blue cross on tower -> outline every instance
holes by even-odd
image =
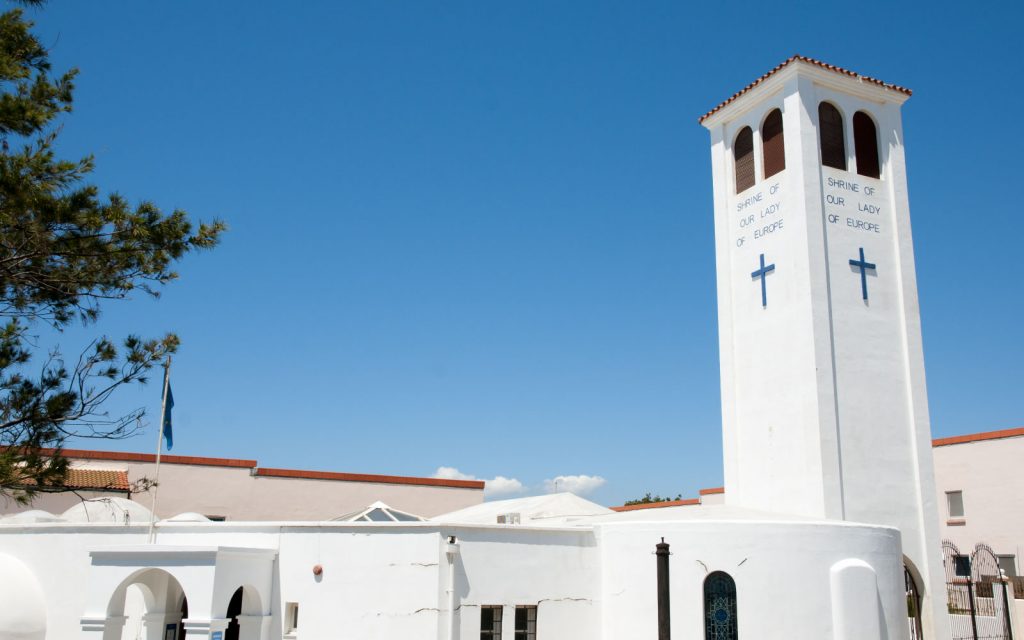
[[[752,279],[760,278],[761,282],[762,304],[763,308],[767,306],[766,287],[766,278],[767,274],[775,269],[775,265],[773,264],[765,265],[765,255],[760,253],[760,268],[752,273]]]
[[[877,265],[865,261],[864,249],[861,247],[859,250],[859,260],[850,259],[849,264],[854,267],[859,268],[862,287],[862,296],[863,300],[868,300],[868,295],[866,275],[866,270],[875,270]]]

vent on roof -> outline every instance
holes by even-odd
[[[424,521],[423,517],[412,514],[395,509],[380,501],[374,503],[365,509],[334,518],[333,521],[363,522],[409,522]]]
[[[516,525],[520,524],[521,518],[520,513],[516,512],[510,512],[512,513],[501,514],[497,516],[497,524],[509,524]]]

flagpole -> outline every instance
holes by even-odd
[[[161,409],[159,420],[159,426],[157,436],[156,463],[155,476],[153,488],[153,495],[151,509],[151,517],[148,535],[148,543],[155,543],[155,529],[157,498],[158,495],[160,464],[163,438],[168,386],[169,386],[169,373],[171,362],[171,358],[169,355],[164,366],[165,372],[163,387]]]

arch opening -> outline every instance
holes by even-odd
[[[766,117],[761,127],[763,162],[764,177],[768,178],[784,170],[785,164],[784,134],[782,113],[780,109],[774,109]]]
[[[188,603],[187,599],[183,594],[180,610],[181,623],[178,625],[177,640],[185,640],[186,636],[184,621],[188,618]]]
[[[748,126],[740,130],[735,139],[733,147],[736,188],[736,193],[741,193],[755,184],[755,173],[753,139],[752,129]]]
[[[226,616],[230,621],[225,632],[225,640],[239,640],[240,627],[238,617],[242,612],[242,605],[244,594],[244,587],[239,587],[232,596],[227,608]]]
[[[819,140],[822,165],[843,170],[847,170],[847,162],[845,146],[845,132],[842,115],[835,106],[827,102],[819,103],[818,114]]]
[[[857,111],[853,117],[854,138],[857,173],[871,178],[880,178],[880,167],[879,148],[877,136],[877,128],[872,118],[863,111]]]
[[[736,587],[735,582],[729,574],[721,571],[715,571],[708,575],[704,582],[704,604],[705,640],[736,640],[738,636]]]
[[[919,587],[920,581],[916,569],[908,559],[904,556],[904,572],[909,630],[911,640],[923,640],[922,611],[922,595]]]
[[[14,640],[45,640],[47,633],[47,604],[44,592],[35,574],[29,566],[13,556],[0,553],[0,638],[10,638]]]
[[[148,632],[143,628],[145,624],[159,625],[161,637],[166,637],[166,630],[172,625],[176,626],[171,637],[184,638],[182,621],[187,613],[187,607],[185,593],[179,581],[170,573],[161,569],[142,569],[125,578],[112,593],[107,606],[107,622],[108,632],[114,632],[114,636],[126,639],[148,636]],[[118,635],[112,625],[122,625]]]
[[[247,616],[264,616],[265,612],[258,590],[249,585],[242,585],[235,590],[227,604],[224,617],[230,620],[224,635],[224,640],[240,640],[243,636],[240,618]]]

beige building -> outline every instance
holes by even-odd
[[[460,480],[263,468],[254,460],[163,455],[161,459],[157,516],[164,518],[187,512],[199,513],[211,519],[236,521],[327,520],[361,510],[378,501],[404,512],[429,517],[479,504],[483,501],[484,482]],[[0,498],[0,515],[30,510],[41,510],[58,515],[85,499],[100,497],[128,498],[150,508],[154,490],[140,491],[146,480],[156,479],[155,454],[64,450],[71,465],[67,486],[75,492],[40,493],[32,505],[27,507]]]
[[[1001,569],[1010,577],[1023,576],[1021,559],[1024,545],[1024,428],[1016,428],[933,440],[933,452],[942,538],[953,542],[963,553],[969,553],[979,542],[989,545],[998,557]]]

